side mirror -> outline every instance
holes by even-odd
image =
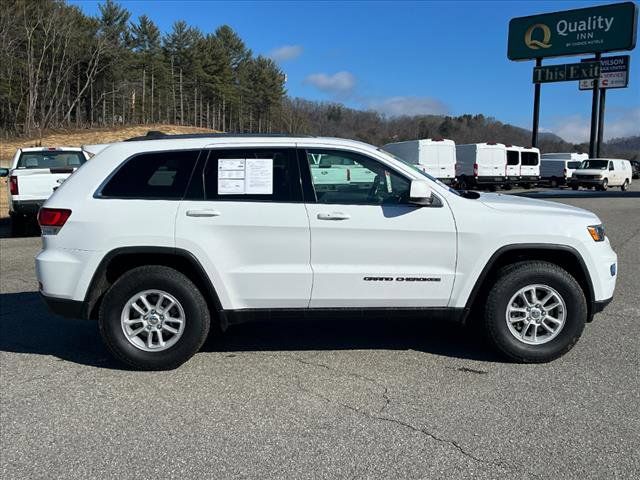
[[[7,177],[9,174],[9,169],[7,168],[0,168],[0,177]]]
[[[426,181],[412,180],[410,187],[410,197],[409,201],[414,204],[424,206],[430,206],[433,202],[433,198],[431,189],[429,185]]]

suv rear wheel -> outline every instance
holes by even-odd
[[[210,316],[206,302],[199,290],[188,277],[173,269],[162,266],[146,266],[133,269],[121,276],[108,291],[100,307],[99,326],[102,337],[107,347],[115,357],[131,367],[141,370],[164,370],[176,368],[193,356],[201,347],[208,335],[210,324]]]
[[[567,353],[578,340],[584,328],[587,316],[587,306],[585,297],[580,285],[568,272],[554,264],[541,261],[518,262],[503,269],[489,293],[485,311],[485,327],[490,341],[506,356],[516,361],[526,363],[541,363],[553,360]]]

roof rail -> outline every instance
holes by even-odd
[[[173,139],[209,138],[217,138],[252,137],[264,138],[279,137],[294,137],[301,138],[314,137],[310,135],[303,135],[280,133],[261,133],[257,134],[253,133],[205,133],[183,134],[168,134],[158,131],[148,131],[146,135],[142,136],[134,137],[124,140],[125,142],[132,141],[164,140]]]

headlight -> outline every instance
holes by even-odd
[[[599,242],[604,240],[605,238],[605,231],[604,227],[601,223],[600,225],[588,226],[587,228],[590,234],[594,241]]]

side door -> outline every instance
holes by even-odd
[[[204,154],[193,177],[186,197],[179,206],[176,224],[176,247],[185,249],[194,254],[203,265],[211,277],[224,309],[307,308],[310,299],[312,278],[310,263],[310,241],[308,216],[303,202],[298,164],[295,150],[293,146],[273,148],[213,148]]]
[[[456,260],[456,230],[452,213],[447,205],[438,198],[432,207],[421,207],[408,203],[410,179],[378,160],[353,151],[324,149],[301,149],[301,169],[311,230],[311,264],[313,271],[313,285],[310,308],[335,307],[445,307],[448,303],[454,280]],[[314,154],[341,156],[368,170],[371,181],[359,184],[347,183],[328,189],[323,184],[316,188],[308,171]]]

